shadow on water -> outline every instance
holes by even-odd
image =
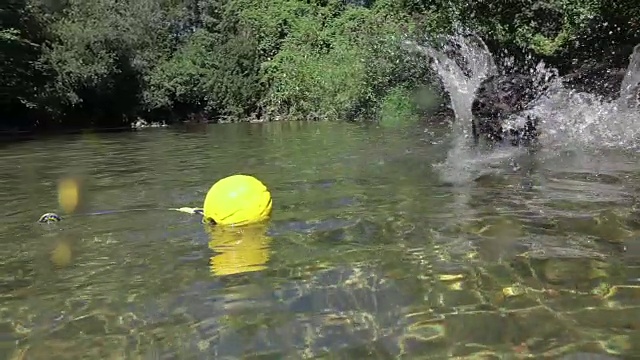
[[[425,358],[528,356],[553,358],[577,352],[639,356],[640,251],[636,235],[640,225],[634,194],[640,183],[640,167],[630,154],[613,150],[592,155],[571,153],[550,158],[538,153],[522,153],[515,164],[496,165],[492,172],[469,183],[443,181],[437,165],[447,159],[450,141],[446,130],[433,132],[367,128],[344,124],[312,123],[211,125],[203,131],[168,129],[113,135],[79,135],[0,147],[0,200],[3,204],[0,294],[0,357],[9,359],[242,358]],[[218,179],[236,172],[256,174],[274,193],[274,218],[266,225],[230,230],[205,228],[196,217],[163,209],[200,204],[209,186]],[[82,176],[87,194],[82,212],[65,215],[63,222],[45,225],[34,223],[42,212],[57,211],[56,182],[67,175]]]

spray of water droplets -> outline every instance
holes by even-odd
[[[538,116],[542,121],[543,136],[544,144],[557,147],[568,144],[583,148],[610,148],[632,150],[640,150],[640,113],[636,96],[640,80],[640,46],[636,46],[629,62],[617,99],[610,101],[603,100],[595,95],[567,89],[559,82],[555,84],[532,105],[530,112]]]
[[[522,116],[529,114],[536,115],[542,120],[543,143],[554,145],[570,142],[589,147],[607,147],[638,148],[640,144],[640,113],[636,96],[640,83],[640,45],[638,45],[631,56],[617,99],[612,101],[603,100],[595,95],[568,89],[562,85],[562,78],[558,76],[557,70],[546,67],[544,62],[529,70],[537,85],[540,96]],[[447,45],[440,49],[427,45],[410,44],[430,58],[432,68],[442,80],[445,89],[449,94],[456,117],[455,136],[468,137],[469,125],[472,120],[471,111],[474,93],[485,78],[496,72],[495,60],[482,40],[476,36],[455,35],[446,38]]]
[[[637,45],[632,55],[617,99],[608,102],[592,94],[571,90],[563,86],[563,79],[556,70],[540,63],[528,71],[534,79],[539,97],[526,111],[513,117],[512,121],[518,122],[528,115],[534,115],[541,119],[541,146],[550,151],[575,148],[592,149],[612,148],[628,150],[640,150],[640,113],[636,96],[640,83],[640,45]],[[453,128],[453,146],[448,155],[448,161],[438,166],[448,174],[445,178],[465,181],[478,175],[478,171],[488,165],[514,156],[515,149],[503,149],[480,153],[470,145],[470,132],[473,119],[471,111],[475,93],[483,80],[497,72],[495,60],[484,42],[476,35],[454,35],[443,38],[444,47],[405,41],[405,47],[428,56],[432,68],[439,77],[451,100],[451,106],[455,114],[455,124]],[[508,58],[502,62],[508,65]]]

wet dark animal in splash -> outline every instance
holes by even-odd
[[[483,138],[491,143],[509,143],[514,146],[527,145],[535,142],[539,135],[541,122],[537,116],[523,114],[545,91],[546,87],[536,83],[533,76],[516,73],[502,75],[494,75],[484,80],[476,92],[472,107],[472,113],[474,120],[472,125],[473,135],[476,141]],[[585,66],[562,77],[562,83],[567,89],[591,94],[605,101],[613,101],[620,96],[620,87],[623,81],[626,69],[608,69],[602,66]],[[626,101],[629,106],[640,109],[640,85],[636,84],[631,90]]]
[[[539,118],[531,115],[524,115],[523,111],[529,109],[534,101],[545,92],[546,87],[536,83],[534,76],[520,73],[512,73],[492,76],[484,80],[476,92],[472,108],[472,114],[474,118],[473,129],[473,136],[477,142],[481,137],[492,143],[509,143],[516,146],[530,144],[536,141],[539,135],[541,122]],[[625,105],[630,108],[640,109],[640,83],[632,83],[624,94],[620,93],[620,89],[626,74],[630,71],[640,73],[640,44],[635,46],[629,60],[631,68],[612,67],[606,62],[598,62],[586,63],[561,77],[563,86],[569,90],[592,94],[604,101],[614,101],[623,95]]]
[[[523,74],[513,73],[509,74],[491,76],[484,80],[476,92],[472,107],[472,114],[474,118],[472,129],[473,136],[476,142],[482,137],[492,143],[508,143],[515,146],[526,145],[530,144],[536,140],[539,134],[538,129],[540,122],[538,118],[530,115],[526,116],[522,114],[540,94],[540,89],[535,85],[533,77]]]

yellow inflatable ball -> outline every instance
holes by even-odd
[[[203,215],[206,221],[212,221],[219,225],[245,225],[260,222],[268,218],[270,215],[272,207],[272,200],[270,192],[262,182],[254,177],[240,174],[241,175],[234,175],[221,179],[212,186],[205,197],[203,208]]]

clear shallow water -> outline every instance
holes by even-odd
[[[450,147],[449,130],[422,125],[406,131],[324,123],[211,125],[204,131],[152,130],[129,134],[77,135],[0,146],[0,242],[0,357],[11,359],[106,359],[359,358],[550,357],[581,351],[618,354],[621,358],[640,356],[640,254],[637,191],[640,184],[640,164],[635,153],[615,150],[542,149],[534,153],[496,150],[472,177],[442,169]],[[238,172],[251,173],[267,183],[274,197],[274,216],[268,224],[231,232],[203,227],[198,217],[165,209],[200,205],[209,186],[219,178]],[[42,213],[57,210],[56,181],[68,175],[83,177],[86,196],[83,210],[49,226],[34,223]]]

